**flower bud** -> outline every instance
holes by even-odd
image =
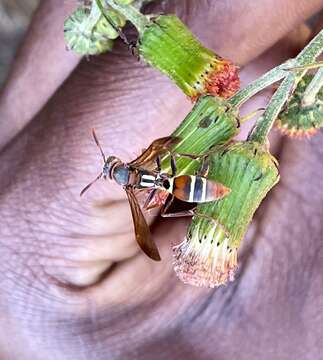
[[[240,83],[238,73],[238,68],[231,61],[223,59],[212,51],[206,48],[198,41],[184,24],[174,15],[162,16],[155,17],[149,26],[144,31],[141,35],[139,41],[139,53],[146,62],[164,73],[173,80],[182,90],[187,95],[194,100],[202,94],[209,94],[226,98],[231,97],[239,89]]]
[[[123,16],[112,9],[106,10],[106,18],[102,13],[95,0],[93,1],[90,7],[85,6],[81,6],[73,12],[71,16],[67,18],[64,24],[64,36],[67,46],[74,51],[82,55],[97,55],[108,51],[112,49],[113,42],[111,40],[115,39],[120,35],[116,30],[116,28],[124,27],[126,20]]]
[[[215,287],[233,280],[237,265],[237,251],[256,210],[267,193],[279,181],[279,174],[276,160],[268,151],[265,146],[255,142],[237,142],[227,146],[225,149],[210,155],[209,159],[210,165],[208,178],[221,183],[231,189],[231,193],[220,201],[198,205],[185,239],[182,243],[174,248],[174,268],[177,275],[183,282],[196,286]]]
[[[294,92],[283,111],[280,113],[275,125],[282,133],[291,137],[309,137],[318,132],[323,125],[323,88],[319,91],[315,100],[310,106],[305,106],[302,103],[302,98],[307,87],[313,78],[313,75],[308,74],[303,77],[298,84]]]

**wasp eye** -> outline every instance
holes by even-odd
[[[163,186],[166,190],[170,188],[170,184],[169,179],[168,181],[167,179],[163,181]]]

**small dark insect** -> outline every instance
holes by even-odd
[[[175,137],[166,137],[155,140],[139,157],[129,163],[124,163],[115,156],[106,157],[94,131],[92,132],[94,139],[101,153],[104,163],[103,169],[98,176],[81,191],[81,196],[98,180],[102,177],[105,179],[109,178],[114,181],[125,189],[131,209],[134,225],[136,239],[140,247],[148,256],[157,261],[161,260],[158,250],[152,239],[148,225],[144,217],[134,192],[134,190],[152,190],[146,200],[144,208],[148,208],[151,201],[159,189],[171,196],[163,206],[162,213],[166,213],[174,197],[180,200],[191,203],[198,203],[212,201],[219,199],[225,196],[230,190],[223,185],[207,179],[203,176],[197,175],[184,175],[176,176],[176,167],[175,156],[185,156],[194,159],[198,157],[194,155],[184,154],[171,154],[171,147],[178,143],[180,139]],[[167,153],[171,155],[171,162],[172,174],[170,175],[161,172],[161,163],[160,156]],[[147,170],[145,167],[155,161],[156,163],[156,170]],[[187,214],[178,213],[173,215],[168,214],[165,216],[183,216]],[[205,174],[208,171],[204,169]],[[162,197],[166,200],[165,196]]]

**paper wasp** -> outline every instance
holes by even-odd
[[[168,209],[174,197],[185,202],[194,203],[198,203],[212,201],[220,199],[226,195],[230,190],[223,185],[219,183],[209,180],[201,174],[195,175],[184,175],[176,176],[176,167],[175,156],[185,156],[194,159],[198,158],[198,156],[186,154],[173,154],[170,149],[181,140],[175,137],[166,137],[157,139],[138,157],[134,160],[128,163],[123,162],[115,156],[106,157],[94,131],[92,131],[93,136],[102,156],[104,163],[103,168],[99,175],[80,192],[81,197],[95,182],[101,178],[114,180],[118,184],[122,186],[126,192],[130,206],[134,225],[136,239],[141,249],[151,258],[157,261],[161,260],[158,249],[152,239],[148,225],[144,217],[134,191],[137,190],[151,190],[150,194],[145,203],[144,208],[148,208],[157,191],[161,190],[171,197],[164,204],[160,203],[156,205],[163,205],[162,214]],[[172,174],[162,173],[160,155],[170,154]],[[147,170],[148,165],[156,162],[155,170]],[[203,169],[205,174],[207,169]]]

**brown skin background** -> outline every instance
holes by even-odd
[[[101,168],[100,158],[90,134],[91,128],[95,128],[107,153],[116,155],[127,161],[134,157],[155,138],[168,135],[188,112],[191,104],[169,80],[131,57],[123,44],[119,43],[112,54],[80,61],[78,57],[65,51],[61,36],[63,18],[76,3],[66,1],[64,7],[55,0],[42,2],[0,98],[0,142],[3,146],[0,156],[0,359],[20,360],[39,359],[234,359],[317,359],[321,357],[323,324],[323,252],[322,237],[323,225],[322,134],[309,141],[292,141],[284,138],[275,148],[280,160],[282,180],[260,208],[240,253],[240,267],[238,277],[234,283],[216,290],[199,289],[183,285],[176,278],[172,270],[170,244],[182,241],[188,220],[156,220],[152,230],[164,261],[155,264],[139,251],[134,239],[131,217],[124,193],[116,185],[100,182],[80,201],[79,191]],[[159,9],[176,12],[209,47],[243,65],[242,75],[244,84],[292,54],[298,46],[290,37],[269,48],[323,6],[322,0],[252,0],[184,1],[161,2]],[[266,96],[257,99],[249,108],[255,109],[266,100]],[[27,127],[17,134],[31,120]]]

